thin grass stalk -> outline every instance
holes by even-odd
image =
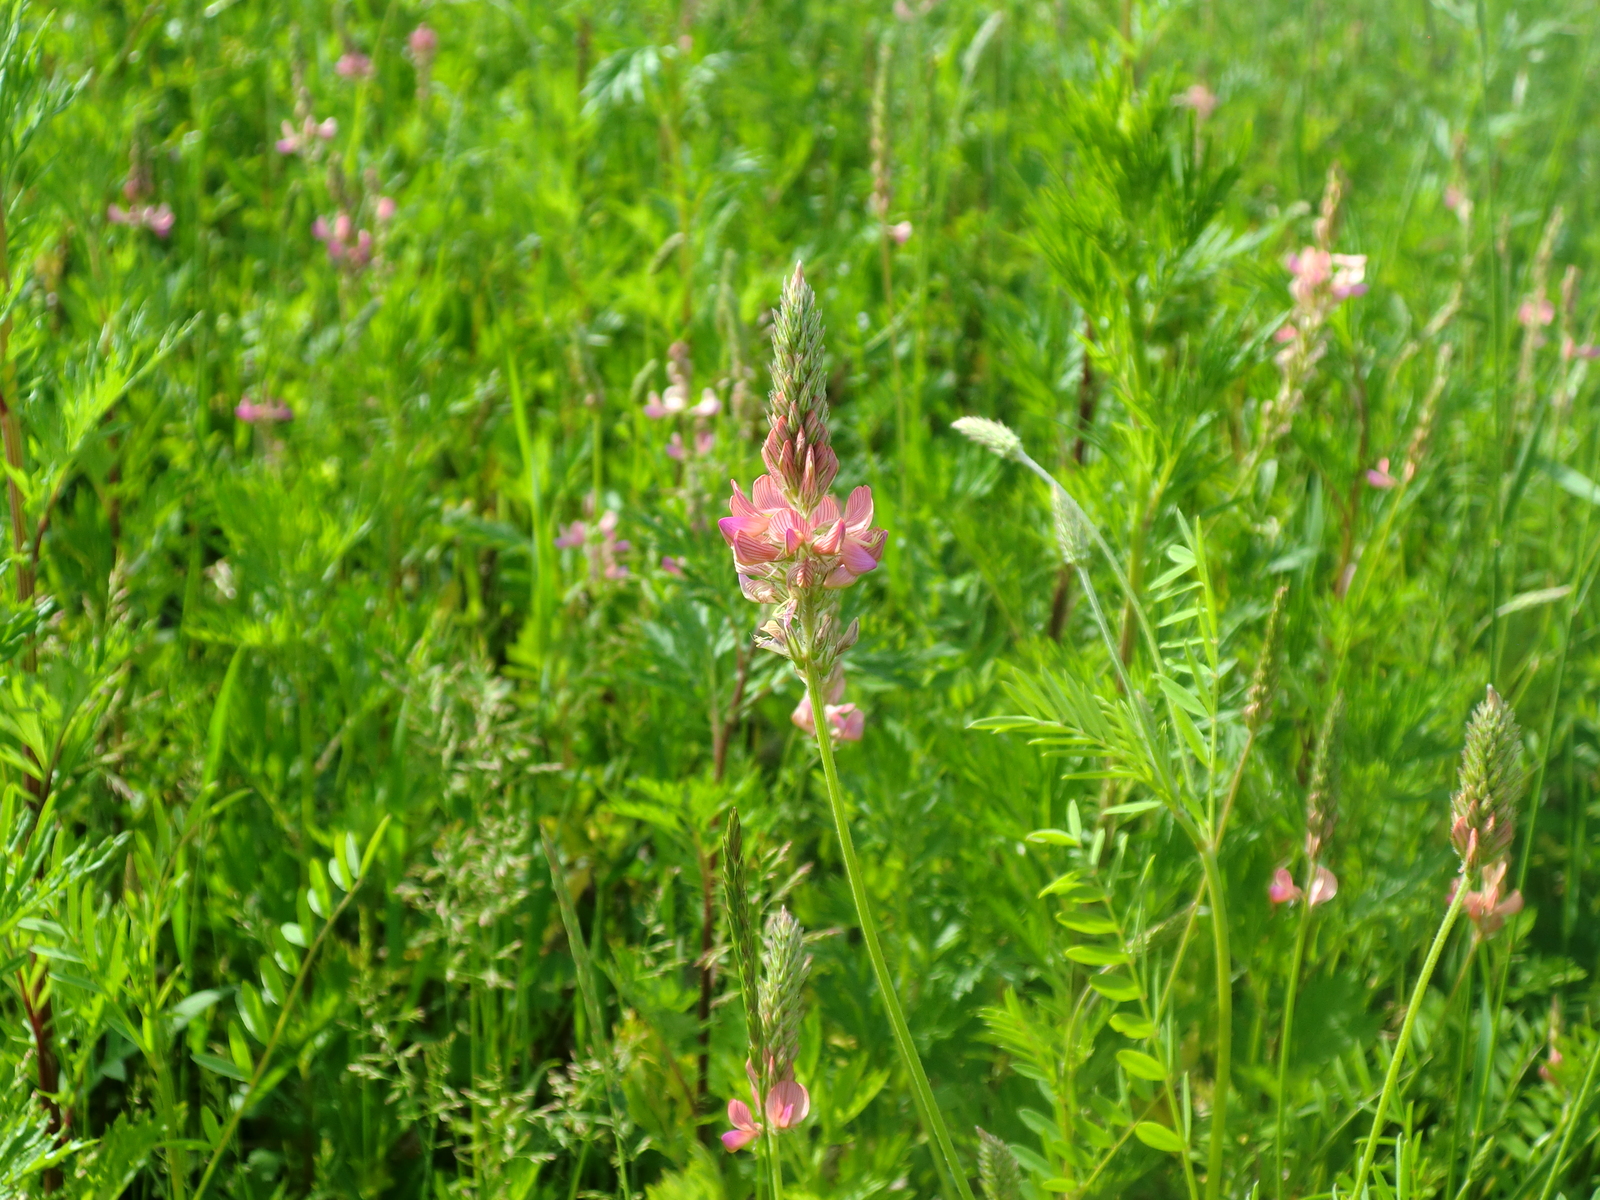
[[[1600,1039],[1597,1040],[1577,1096],[1565,1117],[1565,1126],[1552,1163],[1550,1172],[1540,1193],[1539,1200],[1549,1200],[1560,1175],[1563,1160],[1568,1150],[1573,1132],[1587,1104],[1595,1081],[1597,1068],[1600,1064]]]
[[[947,1185],[953,1183],[962,1200],[975,1200],[969,1184],[960,1168],[952,1140],[935,1102],[932,1090],[907,1024],[879,942],[869,900],[851,835],[847,810],[834,759],[829,722],[824,708],[828,689],[816,666],[806,663],[805,676],[818,736],[817,743],[838,840],[862,934],[902,1061],[911,1077],[913,1094],[924,1127],[934,1141],[935,1161]]]
[[[1206,1191],[1207,1200],[1218,1200],[1221,1194],[1227,1122],[1228,1090],[1231,1077],[1232,1005],[1231,953],[1228,930],[1225,889],[1214,846],[1205,846],[1200,853],[1211,901],[1217,991],[1216,1004],[1217,1033],[1215,1078]]]
[[[1467,880],[1464,874],[1458,881],[1454,896],[1436,933],[1414,987],[1378,1101],[1371,1130],[1349,1194],[1360,1197],[1368,1173],[1371,1169],[1390,1104],[1397,1089],[1398,1080],[1415,1022],[1432,975],[1451,931],[1462,909],[1467,892]]]
[[[614,1062],[604,1025],[588,947],[583,938],[574,903],[563,873],[558,850],[548,830],[541,826],[541,840],[576,971],[577,983],[590,1029],[590,1051],[600,1061],[606,1086],[622,1200],[628,1200],[632,1196],[627,1169],[627,1152],[617,1100],[617,1085]]]

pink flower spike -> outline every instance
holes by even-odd
[[[898,245],[904,245],[913,237],[914,228],[912,222],[904,220],[888,227],[888,233],[891,239]]]
[[[1275,872],[1268,890],[1269,899],[1273,905],[1293,902],[1300,897],[1301,891],[1294,883],[1291,875],[1287,868],[1280,867]]]
[[[117,204],[113,204],[108,207],[107,218],[110,223],[117,225],[130,225],[135,223],[134,215]]]
[[[396,202],[392,198],[385,196],[381,196],[376,203],[375,210],[376,220],[386,223],[394,218],[397,208]]]
[[[748,1105],[739,1100],[730,1100],[728,1107],[728,1120],[735,1128],[722,1134],[722,1140],[725,1147],[729,1152],[736,1152],[743,1148],[756,1138],[760,1131],[760,1126],[756,1123]]]
[[[366,79],[372,74],[372,61],[367,55],[351,51],[341,56],[335,66],[336,73],[341,77],[347,79]]]
[[[235,418],[250,424],[286,422],[293,419],[293,412],[287,405],[268,399],[260,404],[254,401],[246,394],[235,408]]]
[[[663,555],[661,559],[661,568],[665,573],[682,578],[684,572],[681,561],[671,556]]]
[[[574,521],[567,527],[565,532],[555,538],[553,544],[558,548],[573,548],[583,545],[586,539],[586,527],[582,521]]]
[[[659,393],[652,391],[648,395],[644,410],[645,415],[652,419],[662,419],[669,415],[669,411],[662,402]]]
[[[1381,458],[1375,469],[1369,469],[1366,473],[1366,477],[1370,486],[1380,489],[1389,489],[1397,485],[1398,481],[1389,473],[1390,459]]]
[[[170,235],[175,222],[175,217],[170,207],[166,203],[154,208],[146,208],[143,213],[145,226],[159,237],[164,240]]]
[[[1307,894],[1307,902],[1309,906],[1314,907],[1332,900],[1338,894],[1338,882],[1336,876],[1326,867],[1318,866],[1314,874],[1313,879]]]
[[[792,1080],[785,1080],[774,1085],[767,1095],[765,1108],[768,1119],[776,1129],[792,1128],[804,1121],[809,1112],[809,1094],[803,1086]]]

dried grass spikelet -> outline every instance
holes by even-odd
[[[1021,1200],[1022,1192],[1021,1170],[1016,1157],[1004,1141],[981,1128],[977,1128],[980,1183],[985,1200]]]
[[[1519,764],[1521,733],[1513,712],[1491,684],[1473,714],[1467,728],[1457,790],[1452,799],[1451,838],[1466,872],[1501,859],[1513,840],[1516,808],[1527,780]]]

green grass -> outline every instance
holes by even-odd
[[[725,1200],[877,1196],[1272,1198],[1351,1196],[1359,1173],[1372,1200],[1589,1200],[1600,1181],[1599,657],[1600,431],[1587,348],[1597,342],[1597,9],[1585,0],[1250,5],[799,0],[525,3],[0,3],[0,432],[8,465],[0,543],[0,1195]],[[866,733],[824,762],[792,720],[802,683],[751,637],[767,614],[743,597],[715,521],[761,469],[773,309],[797,261],[819,298],[838,493],[871,485],[884,561],[840,597],[862,632],[845,663]],[[812,1104],[803,1124],[736,1156],[720,1147],[729,1099],[747,1099],[745,1011],[730,938],[782,903],[803,923],[813,959],[794,1069]],[[1526,902],[1491,935],[1452,906],[1451,807],[1467,720],[1491,683],[1518,714],[1523,777],[1504,886]],[[1314,245],[1365,258],[1366,294],[1295,307],[1285,258]],[[753,912],[724,912],[721,849],[737,807]],[[950,428],[974,413],[1009,425],[1045,480]],[[1268,900],[1279,866],[1304,890],[1324,865],[1339,894],[1314,908]],[[929,1085],[906,1066],[874,968],[882,958]],[[676,379],[689,406],[713,389],[719,413],[649,418],[644,406]],[[1200,83],[1219,99],[1210,117],[1175,101]],[[860,871],[847,874],[834,819],[848,822]],[[1307,857],[1308,792],[1323,839]]]

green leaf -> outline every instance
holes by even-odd
[[[226,994],[222,990],[206,989],[190,995],[173,1007],[168,1013],[172,1031],[176,1032],[185,1028],[195,1016],[212,1006]]]
[[[1028,843],[1038,845],[1043,844],[1076,847],[1081,844],[1079,839],[1071,834],[1059,829],[1049,828],[1034,831],[1028,834],[1025,839]]]
[[[1124,1048],[1116,1052],[1116,1059],[1128,1074],[1137,1078],[1153,1081],[1164,1081],[1167,1077],[1167,1072],[1159,1061],[1147,1054],[1131,1049]]]
[[[1072,961],[1087,965],[1096,966],[1114,965],[1128,962],[1128,957],[1123,951],[1106,947],[1090,945],[1074,945],[1066,949],[1065,954]]]
[[[1104,815],[1137,815],[1162,807],[1162,803],[1159,799],[1151,798],[1111,806],[1104,810]]]
[[[195,1052],[191,1057],[196,1064],[209,1071],[240,1082],[248,1082],[250,1075],[242,1071],[235,1063],[212,1054],[200,1052]]]
[[[1133,1131],[1136,1137],[1146,1145],[1158,1151],[1176,1154],[1182,1153],[1185,1149],[1184,1142],[1176,1132],[1167,1126],[1152,1121],[1145,1121],[1135,1124]]]
[[[1136,981],[1126,975],[1118,974],[1091,975],[1089,983],[1092,988],[1107,999],[1117,1002],[1129,1002],[1139,998],[1141,990]]]
[[[1154,1036],[1155,1028],[1152,1022],[1141,1016],[1119,1012],[1112,1015],[1109,1023],[1114,1029],[1130,1038],[1138,1040],[1146,1040]]]
[[[1076,932],[1096,936],[1117,932],[1116,923],[1109,918],[1085,914],[1062,914],[1058,918],[1061,924]]]
[[[1071,891],[1079,885],[1080,872],[1067,872],[1054,880],[1039,891],[1038,898],[1042,898],[1049,895],[1056,895]]]
[[[247,1079],[253,1074],[255,1066],[254,1060],[239,1021],[231,1019],[228,1026],[228,1033],[230,1056],[233,1062],[245,1075]]]

